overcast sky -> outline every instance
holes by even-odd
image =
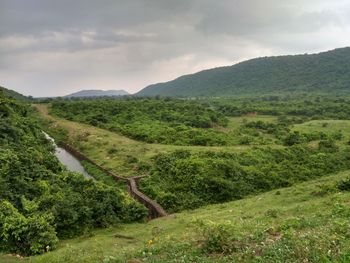
[[[149,84],[171,80],[181,75],[196,72],[203,69],[232,64],[244,60],[260,56],[319,52],[340,47],[350,46],[350,0],[192,0],[0,0],[0,85],[20,92],[26,95],[41,96],[59,96],[83,89],[124,89],[132,93],[138,91]]]

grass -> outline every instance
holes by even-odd
[[[327,134],[330,134],[338,131],[342,133],[343,137],[342,141],[349,141],[350,139],[350,120],[313,120],[300,124],[298,124],[294,125],[293,130],[303,132],[323,132]]]
[[[69,121],[64,119],[49,115],[49,106],[45,104],[36,104],[35,107],[43,118],[50,121],[52,127],[60,127],[67,131],[70,143],[72,144],[85,154],[98,163],[120,175],[125,176],[131,176],[140,175],[139,167],[145,165],[149,165],[151,158],[157,154],[171,152],[177,150],[190,150],[191,152],[212,151],[237,152],[244,151],[253,147],[248,145],[228,146],[181,146],[158,144],[150,144],[130,139],[120,134],[80,123]],[[239,126],[243,118],[232,118],[230,122],[229,128],[232,129]],[[247,116],[248,120],[260,118],[271,120],[275,117],[268,116]],[[280,146],[271,146],[275,148]]]
[[[0,256],[0,262],[6,263],[19,262],[45,263],[66,262],[139,262],[178,262],[191,262],[179,260],[184,257],[191,257],[199,244],[200,237],[195,230],[197,221],[221,223],[229,223],[234,226],[236,235],[243,236],[251,236],[260,233],[270,238],[265,248],[277,253],[279,248],[284,253],[279,243],[280,236],[287,238],[292,235],[302,236],[306,239],[315,240],[314,246],[322,248],[340,236],[337,226],[349,229],[349,218],[338,218],[334,213],[336,207],[349,206],[350,200],[350,192],[338,192],[334,186],[339,181],[350,176],[350,170],[326,177],[296,185],[292,187],[277,190],[236,201],[216,205],[212,205],[191,211],[187,211],[144,223],[119,225],[113,228],[93,231],[90,236],[82,237],[61,242],[58,249],[40,256],[31,257],[22,260],[16,257],[8,255]],[[200,254],[197,262],[234,262],[237,252],[230,256]],[[350,251],[350,239],[344,238],[342,242],[341,252]],[[303,262],[303,257],[307,256],[298,250],[298,260],[293,262]],[[263,262],[282,262],[286,255],[282,254],[278,256],[282,261],[260,261]],[[252,241],[246,246],[255,246],[260,245]],[[190,250],[186,251],[186,244],[190,244]]]
[[[339,132],[343,135],[342,139],[337,142],[337,145],[341,148],[347,147],[344,145],[347,145],[350,140],[350,120],[313,120],[301,124],[297,124],[292,127],[292,130],[301,132],[305,133],[312,132],[322,132],[330,135],[336,133],[334,132]],[[310,143],[310,146],[317,147],[319,141],[315,141]]]

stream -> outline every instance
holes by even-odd
[[[73,172],[77,172],[83,174],[85,178],[90,179],[94,179],[85,169],[81,164],[79,160],[63,148],[56,145],[56,144],[53,138],[48,135],[47,133],[43,132],[48,140],[50,140],[53,144],[55,148],[55,152],[54,153],[55,155],[62,164],[65,165],[68,170]]]

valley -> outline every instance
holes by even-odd
[[[198,0],[182,1],[108,1],[0,0],[0,263],[350,263],[350,1],[258,1],[202,1]]]
[[[0,241],[0,261],[5,263],[22,262],[129,262],[288,262],[350,262],[349,216],[350,188],[350,98],[345,95],[300,94],[266,95],[239,97],[174,98],[166,97],[129,97],[57,98],[38,100],[24,97],[8,90],[1,93],[0,206],[0,233],[4,239]],[[53,138],[57,145],[66,149],[80,168],[77,172],[64,164],[50,138],[44,135],[43,131]]]
[[[343,252],[350,246],[346,233],[349,193],[338,189],[339,183],[350,179],[348,162],[343,157],[347,158],[350,120],[310,120],[311,116],[290,115],[283,118],[279,115],[264,115],[246,108],[247,113],[240,116],[226,116],[228,122],[223,126],[214,125],[213,129],[224,134],[232,133],[253,137],[244,144],[239,140],[231,145],[202,146],[198,145],[180,145],[149,143],[127,137],[121,133],[79,122],[68,120],[51,113],[51,104],[34,104],[43,126],[58,140],[67,142],[103,167],[119,175],[129,177],[140,175],[149,175],[139,182],[141,190],[162,204],[170,215],[143,223],[125,224],[90,232],[91,237],[86,236],[61,241],[59,249],[41,256],[26,258],[30,262],[63,262],[92,262],[96,261],[115,262],[231,262],[239,257],[239,262],[293,262],[306,259],[316,263],[328,258],[336,259],[340,262],[347,262],[349,255]],[[200,170],[194,169],[197,165],[213,178],[205,177],[211,187],[218,182],[211,170],[216,173],[226,172],[217,186],[212,191],[205,186],[204,195],[214,194],[206,200],[199,192],[202,186],[194,190]],[[228,174],[243,173],[250,178],[253,174],[246,173],[251,169],[263,171],[264,181],[254,179],[254,185],[233,179],[238,188],[230,188]],[[99,172],[89,164],[82,162],[90,174],[98,174],[96,178],[116,187],[124,187],[108,179],[106,174]],[[272,157],[276,154],[289,156],[289,163],[284,159],[287,170],[283,170],[282,158],[273,165]],[[182,169],[179,175],[156,161],[165,158],[165,164]],[[322,150],[319,144],[324,140],[334,141]],[[4,262],[18,262],[11,257],[3,256]],[[197,192],[199,199],[194,196],[186,196],[192,191]],[[277,171],[285,177],[278,183]],[[184,201],[179,203],[169,197],[173,196]],[[166,174],[173,176],[175,181],[168,181]],[[231,159],[238,161],[230,170]],[[260,137],[260,143],[255,143],[254,136]],[[268,112],[265,102],[261,112]],[[213,161],[218,159],[222,168]],[[260,102],[256,102],[254,107],[259,108]],[[310,169],[303,177],[304,169]],[[240,167],[239,162],[247,163]],[[159,178],[157,169],[162,172]],[[344,172],[334,173],[336,169]],[[265,163],[264,158],[268,158],[269,162]],[[333,241],[327,242],[330,236]],[[153,190],[160,191],[161,195]]]

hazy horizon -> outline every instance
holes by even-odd
[[[144,0],[118,1],[101,1],[85,0],[69,1],[31,0],[27,1],[13,0],[0,0],[0,85],[27,95],[38,97],[63,96],[81,90],[91,89],[114,90],[123,90],[134,93],[151,84],[168,81],[184,75],[215,67],[226,66],[252,58],[265,56],[286,55],[321,52],[350,45],[350,2],[344,0],[333,2],[322,0],[284,2],[275,0],[261,1],[255,0],[243,1],[233,1],[223,0],[215,3],[209,0],[175,1]]]

